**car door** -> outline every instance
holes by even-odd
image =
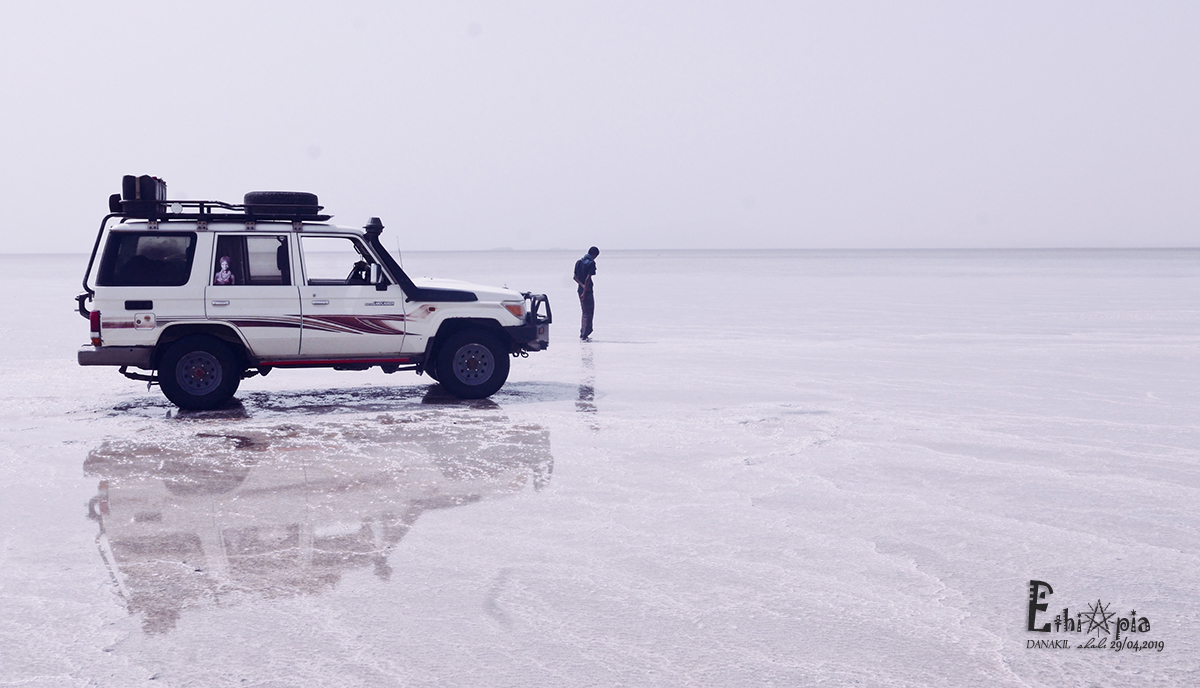
[[[307,358],[376,357],[396,356],[401,352],[405,333],[404,296],[398,285],[389,285],[382,291],[369,282],[370,266],[375,260],[357,238],[342,236],[306,236],[299,237],[305,281],[301,288],[301,312],[303,316],[301,355]]]
[[[299,354],[301,334],[300,289],[293,279],[291,265],[291,238],[289,234],[256,233],[217,234],[210,270],[210,280],[205,292],[205,306],[207,318],[231,323],[242,332],[254,355],[261,357],[294,357]]]

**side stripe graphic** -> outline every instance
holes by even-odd
[[[406,319],[402,314],[392,316],[303,316],[303,328],[327,332],[338,332],[352,334],[366,334],[401,335],[405,334],[402,324]],[[392,325],[397,323],[399,327]]]

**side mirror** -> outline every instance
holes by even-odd
[[[385,291],[387,288],[387,282],[383,275],[381,267],[378,263],[371,263],[369,269],[369,282],[375,285],[376,290],[381,291]]]

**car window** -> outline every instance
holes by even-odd
[[[190,276],[196,241],[196,233],[188,232],[114,232],[109,235],[97,277],[97,284],[103,286],[181,286],[186,284]]]
[[[355,284],[369,284],[369,274],[367,267],[370,262],[360,245],[349,237],[320,237],[306,236],[301,238],[301,245],[306,281],[310,285]]]
[[[212,285],[291,285],[288,237],[283,235],[220,235],[217,240],[214,258]]]

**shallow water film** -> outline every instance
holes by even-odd
[[[425,686],[799,685],[1192,686],[1200,680],[1200,251],[1091,251],[603,252],[598,261],[594,341],[581,343],[570,252],[413,253],[403,256],[408,272],[549,293],[555,314],[550,350],[514,360],[508,385],[488,400],[461,403],[415,373],[284,371],[244,381],[234,403],[215,412],[181,413],[157,392],[110,369],[75,365],[89,326],[72,308],[86,257],[0,257],[5,357],[0,365],[0,685],[27,686]]]

